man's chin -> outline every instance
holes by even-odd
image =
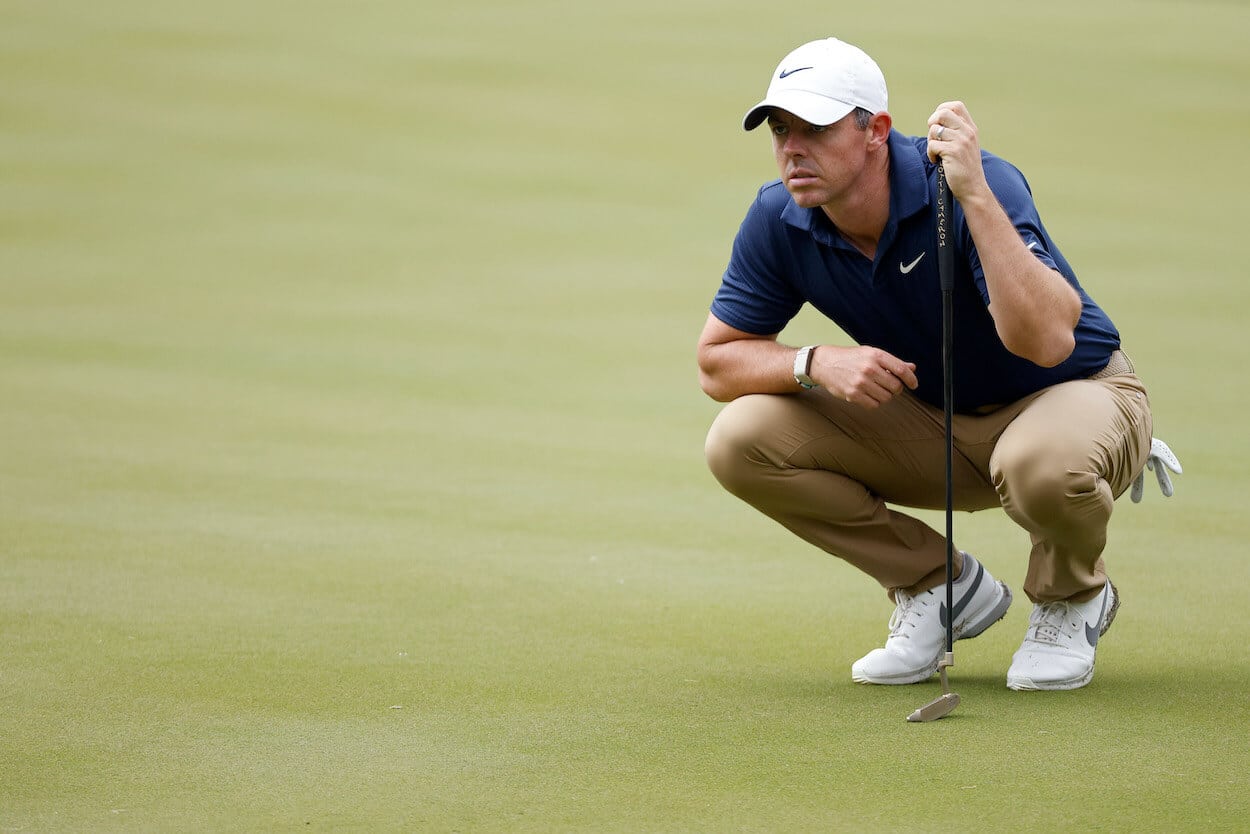
[[[824,204],[820,194],[809,189],[788,189],[794,202],[801,208],[814,208]]]

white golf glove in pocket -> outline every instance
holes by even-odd
[[[1166,443],[1157,438],[1152,438],[1151,449],[1144,469],[1140,472],[1132,483],[1130,496],[1133,503],[1140,503],[1143,497],[1145,480],[1145,469],[1154,471],[1162,494],[1166,497],[1172,497],[1174,490],[1168,470],[1177,474],[1182,474],[1182,466],[1178,459]]]

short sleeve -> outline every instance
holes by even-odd
[[[790,260],[780,211],[774,200],[767,200],[769,186],[765,186],[749,210],[734,240],[730,260],[723,275],[721,284],[711,304],[711,312],[718,319],[734,328],[757,335],[778,334],[801,309],[804,299],[788,276],[787,264]]]

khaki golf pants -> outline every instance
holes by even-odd
[[[791,395],[747,395],[728,404],[716,418],[707,436],[706,455],[711,471],[726,489],[807,541],[863,570],[887,589],[918,593],[945,582],[945,538],[925,523],[892,507],[945,508],[945,434],[943,413],[906,392],[875,410],[846,403],[822,388]],[[1148,397],[1127,356],[1117,350],[1107,367],[1092,377],[1056,385],[985,414],[953,417],[953,506],[968,512],[1001,506],[1031,537],[1032,544],[1024,590],[1033,602],[1091,598],[1106,582],[1102,554],[1115,498],[1122,494],[1145,464],[1151,446],[1152,422]]]

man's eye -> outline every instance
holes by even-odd
[[[828,126],[824,125],[810,125],[810,131],[814,133],[821,133],[827,130]]]
[[[784,135],[787,130],[786,125],[776,124],[772,126],[772,132],[776,135]]]

